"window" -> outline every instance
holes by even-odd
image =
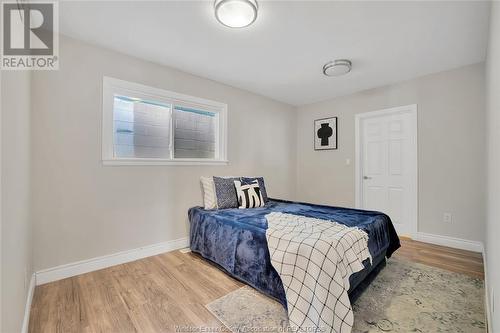
[[[103,81],[103,122],[102,157],[104,165],[115,165],[196,164],[227,164],[226,155],[226,128],[227,106],[221,103],[167,91],[111,78],[105,77]]]

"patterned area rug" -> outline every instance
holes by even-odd
[[[353,305],[354,315],[354,325],[353,332],[359,333],[410,332],[424,332],[485,333],[484,294],[483,281],[460,274],[446,271],[436,268],[393,258],[389,260],[385,268],[372,277],[371,282],[359,287],[361,291]],[[283,332],[287,325],[287,314],[283,307],[277,302],[247,286],[245,286],[214,301],[206,306],[217,318],[233,332]]]

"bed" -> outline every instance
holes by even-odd
[[[194,252],[216,264],[231,276],[251,286],[269,296],[277,300],[286,307],[287,303],[283,285],[278,274],[271,264],[266,238],[267,221],[265,216],[272,212],[278,212],[328,220],[332,220],[351,227],[357,227],[367,232],[369,237],[368,246],[372,259],[372,264],[368,259],[363,262],[365,268],[361,271],[350,276],[349,296],[355,289],[376,267],[385,262],[385,258],[391,256],[400,246],[400,242],[390,218],[383,213],[338,207],[334,207],[274,199],[270,199],[264,207],[248,209],[230,209],[206,210],[201,207],[192,207],[188,213],[190,224],[190,248]]]

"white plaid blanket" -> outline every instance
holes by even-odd
[[[268,227],[266,235],[272,265],[277,271],[283,283],[287,299],[289,320],[291,328],[309,332],[317,331],[342,333],[351,332],[353,324],[353,313],[348,295],[350,275],[363,269],[362,261],[368,258],[372,259],[367,246],[368,240],[367,233],[357,228],[348,227],[335,222],[295,215],[274,212],[267,215]]]

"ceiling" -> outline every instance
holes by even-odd
[[[431,1],[405,2],[270,1],[259,1],[259,17],[251,27],[240,29],[230,29],[219,24],[214,17],[212,1],[80,1],[60,2],[60,30],[63,34],[127,54],[148,60],[256,93],[293,105],[303,105],[436,72],[484,61],[486,52],[490,3],[478,1],[470,2],[458,1],[436,2]],[[341,77],[324,77],[321,68],[327,61],[346,57],[353,62],[353,72]]]

